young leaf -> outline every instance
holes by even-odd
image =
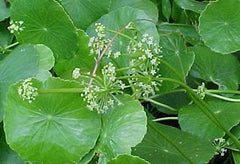
[[[182,36],[177,33],[172,33],[170,34],[160,35],[160,45],[162,49],[163,60],[167,62],[172,66],[175,71],[175,73],[165,65],[161,63],[160,71],[161,69],[161,75],[164,77],[168,77],[179,80],[185,81],[185,77],[186,77],[194,61],[194,54],[190,52],[188,52],[183,38],[182,37]],[[174,84],[163,82],[162,90],[168,90],[173,88],[177,86]],[[177,73],[178,75],[175,74]]]
[[[78,40],[76,30],[68,16],[58,2],[54,0],[43,0],[39,1],[33,0],[17,0],[12,4],[11,9],[11,17],[13,21],[23,21],[23,30],[18,33],[16,33],[17,39],[20,43],[44,44],[49,47],[53,51],[55,56],[59,56],[67,58],[73,55],[77,48],[77,42]]]
[[[240,5],[239,0],[217,0],[219,1],[212,2],[207,5],[206,9],[201,13],[199,27],[199,31],[202,38],[206,45],[212,49],[214,51],[219,53],[226,54],[240,50],[240,21],[239,23],[240,15]]]
[[[187,133],[183,132],[178,129],[168,126],[151,122],[149,122],[148,127],[148,131],[142,142],[133,149],[132,154],[137,155],[147,160],[153,164],[159,164],[159,162],[166,164],[202,164],[206,163],[213,157],[215,150],[211,143],[211,142],[201,139]]]
[[[49,72],[48,72],[51,67],[53,67],[54,62],[54,58],[52,53],[50,49],[47,47],[43,45],[22,45],[18,47],[17,47],[13,52],[0,61],[0,116],[0,121],[2,120],[4,108],[4,103],[7,91],[10,85],[22,79],[25,79],[31,77],[36,77],[44,80],[45,78],[50,76]],[[49,62],[44,62],[47,61]]]
[[[168,22],[171,14],[171,4],[170,0],[162,0],[162,11],[164,16],[167,20]]]
[[[189,48],[189,50],[194,52],[195,54],[195,59],[194,64],[192,69],[192,73],[195,77],[203,79],[207,81],[211,81],[219,86],[219,89],[231,89],[235,90],[238,88],[238,84],[240,80],[240,70],[239,61],[232,55],[225,55],[213,52],[209,48],[205,47],[192,47],[194,48]]]
[[[185,10],[189,10],[193,11],[197,13],[201,13],[205,8],[206,7],[206,3],[200,2],[193,0],[174,0],[177,5],[181,8]]]
[[[179,112],[179,122],[182,129],[183,130],[190,133],[206,139],[213,140],[217,138],[220,138],[224,136],[224,131],[217,126],[204,114],[201,111],[197,106],[193,104],[182,108]],[[240,107],[240,103],[236,103],[228,102],[217,100],[210,100],[212,101],[208,101],[208,106],[209,104],[210,108],[214,113],[218,120],[220,120],[225,127],[225,128],[230,130],[232,127],[239,123],[240,117],[240,111],[238,110]]]
[[[109,110],[107,113],[102,116],[102,128],[100,137],[96,148],[95,148],[98,153],[100,153],[100,162],[104,163],[110,160],[120,154],[131,154],[131,147],[135,146],[140,142],[141,142],[145,134],[147,129],[146,124],[147,119],[143,108],[140,103],[129,96],[125,95],[118,97],[122,105],[117,106],[113,109]]]
[[[130,164],[150,164],[149,162],[145,161],[146,160],[140,158],[136,156],[128,155],[120,155],[118,156],[114,159],[107,163],[108,164],[121,164],[125,163]]]
[[[94,146],[100,131],[101,124],[100,121],[100,115],[95,112],[92,112],[87,109],[85,104],[79,94],[39,94],[36,99],[31,103],[28,102],[21,99],[17,92],[20,82],[10,87],[7,98],[4,121],[4,131],[5,129],[7,143],[23,158],[29,160],[41,163],[76,163]],[[33,86],[42,90],[45,89],[74,88],[80,87],[78,83],[51,78],[46,81],[47,82],[42,83],[36,80],[32,80]]]

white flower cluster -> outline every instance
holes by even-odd
[[[116,69],[112,63],[107,63],[102,70],[102,75],[103,77],[98,81],[96,80],[95,79],[91,85],[86,87],[81,95],[83,98],[83,100],[87,102],[87,108],[92,111],[95,110],[99,113],[104,113],[115,105],[120,105],[121,103],[116,96],[118,94],[123,94],[122,90],[126,87],[124,83],[120,80],[116,80]]]
[[[136,78],[132,78],[129,80],[131,84],[133,84],[135,92],[135,96],[139,98],[143,97],[144,98],[148,98],[150,94],[153,95],[154,95],[156,91],[159,91],[159,86],[161,86],[161,82],[157,81],[153,81],[151,78],[147,78],[143,80],[143,79]]]
[[[27,80],[26,78],[18,88],[17,90],[19,95],[23,100],[27,100],[29,103],[33,103],[31,102],[34,101],[38,95],[38,88],[33,87],[32,84],[34,84],[30,81],[33,79],[29,78]]]
[[[154,43],[153,38],[148,35],[149,34],[144,34],[143,37],[140,42],[130,42],[129,46],[127,48],[129,54],[134,54],[138,53],[143,55],[141,55],[136,59],[132,59],[129,63],[129,65],[134,68],[129,70],[129,74],[132,75],[142,75],[148,77],[154,76],[159,77],[160,77],[159,71],[160,59],[162,56],[160,55],[161,51],[161,47],[156,43]],[[153,81],[151,79],[146,78],[146,80],[136,79],[138,78],[133,78],[131,82],[136,87],[135,91],[136,89],[137,96],[147,98],[149,94],[155,94],[155,91],[157,91],[159,86],[161,86],[161,82]],[[138,65],[138,67],[134,67],[134,65]]]
[[[25,27],[23,26],[24,22],[25,21],[15,21],[11,20],[10,23],[10,27],[9,25],[8,29],[10,32],[11,33],[17,32],[18,33],[24,30]]]
[[[77,79],[78,78],[81,76],[80,72],[80,68],[75,68],[72,74],[73,79]]]
[[[108,44],[110,40],[109,39],[105,39],[106,34],[105,33],[105,26],[104,26],[100,23],[96,23],[95,25],[96,29],[95,27],[95,33],[96,31],[97,35],[96,37],[91,37],[89,42],[88,45],[91,48],[90,51],[91,54],[95,54],[100,55],[104,50]],[[111,54],[111,50],[110,51],[109,49],[108,54]]]
[[[203,99],[205,98],[206,92],[205,83],[201,83],[203,84],[200,86],[198,86],[197,90],[196,94],[197,92],[197,96],[198,94],[200,98]]]
[[[226,154],[227,150],[227,149],[223,147],[230,145],[229,144],[229,143],[224,140],[226,139],[222,138],[216,138],[213,142],[213,144],[216,148],[216,154],[221,154],[219,155],[224,156]]]

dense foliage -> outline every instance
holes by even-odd
[[[85,164],[89,163],[110,164],[211,164],[240,164],[240,99],[239,95],[240,71],[239,59],[240,51],[240,0],[199,1],[195,0],[58,0],[0,0],[0,164]]]

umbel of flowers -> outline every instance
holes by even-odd
[[[95,110],[99,113],[103,113],[117,105],[121,105],[122,103],[118,98],[118,94],[123,94],[126,89],[135,97],[139,99],[142,98],[148,98],[149,95],[154,95],[155,93],[161,85],[161,81],[154,81],[152,77],[160,77],[159,66],[161,58],[161,48],[154,41],[153,37],[148,34],[144,34],[140,40],[136,36],[130,40],[129,44],[126,48],[126,54],[130,59],[127,68],[117,68],[114,61],[123,56],[120,51],[113,52],[112,48],[112,44],[114,41],[115,36],[111,39],[106,38],[106,27],[100,23],[96,23],[95,31],[97,35],[90,38],[88,45],[90,48],[90,53],[95,56],[96,61],[94,69],[91,73],[82,73],[80,68],[75,68],[72,73],[72,78],[81,80],[84,79],[84,88],[82,93],[80,94],[87,103],[87,108],[92,111]],[[28,100],[30,104],[37,96],[37,89],[33,87],[30,79],[26,79],[18,89],[19,94],[23,100]],[[107,59],[110,62],[101,68],[100,74],[96,73],[99,68],[99,65],[103,58]],[[137,32],[134,27],[133,23],[129,23],[124,30],[132,30],[137,36]]]
[[[139,42],[135,39],[131,40],[129,44],[126,48],[130,58],[132,54],[139,54],[141,55],[137,58],[132,57],[129,63],[129,67],[126,71],[129,78],[123,82],[123,81],[119,79],[116,72],[117,68],[111,62],[104,66],[101,72],[102,74],[101,78],[97,80],[90,77],[90,85],[86,86],[84,93],[80,94],[84,97],[84,100],[89,104],[87,105],[90,110],[96,110],[100,113],[103,113],[107,110],[113,107],[114,104],[119,105],[121,104],[117,97],[118,94],[122,94],[124,89],[128,87],[132,87],[134,94],[137,98],[145,98],[155,93],[158,89],[161,84],[161,82],[154,81],[150,78],[145,78],[147,76],[149,77],[154,76],[159,76],[159,68],[160,60],[161,56],[159,54],[161,50],[157,43],[154,43],[153,37],[149,36],[148,34],[144,34]],[[113,52],[111,49],[111,40],[106,38],[106,27],[99,23],[95,24],[96,28],[95,31],[98,36],[91,37],[88,45],[91,49],[90,52],[95,55],[97,59],[104,53],[103,57],[111,59],[111,58],[116,59],[122,56],[121,55],[120,51]],[[73,72],[73,78],[75,79],[81,76],[80,69],[76,68]],[[134,30],[134,27],[132,23],[129,23],[125,28],[129,30]],[[143,78],[138,78],[138,76],[142,76]],[[95,76],[94,72],[91,76]]]

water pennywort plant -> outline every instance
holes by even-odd
[[[95,163],[104,164],[133,163],[172,164],[239,163],[240,149],[240,129],[239,122],[240,118],[239,79],[239,40],[238,30],[240,26],[237,20],[239,16],[238,12],[239,0],[197,1],[164,0],[159,2],[152,0],[101,0],[97,1],[85,0],[69,1],[43,0],[39,1],[29,0],[0,1],[0,118],[1,122],[0,135],[0,163],[6,164],[10,163],[57,164],[82,164]],[[217,30],[219,35],[213,35]]]

